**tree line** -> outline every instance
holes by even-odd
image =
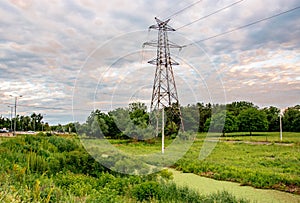
[[[276,107],[272,106],[264,108],[260,108],[252,103],[244,101],[239,101],[224,105],[222,104],[209,104],[199,103],[180,107],[180,112],[177,104],[165,108],[165,136],[176,136],[181,126],[180,114],[182,117],[183,125],[185,131],[200,132],[220,132],[224,135],[231,132],[261,132],[274,132],[279,131],[280,125],[280,109]],[[77,123],[76,126],[79,134],[85,134],[94,137],[127,138],[144,139],[148,137],[152,137],[156,127],[155,122],[155,116],[159,121],[161,118],[161,114],[155,114],[147,112],[147,106],[143,103],[132,103],[126,108],[119,108],[106,113],[99,110],[92,111],[85,123],[81,124]],[[290,132],[300,132],[300,105],[288,108],[283,112],[282,121],[283,131]]]
[[[43,119],[43,115],[41,114],[32,113],[30,116],[23,116],[17,115],[16,118],[8,119],[10,118],[2,117],[1,115],[0,120],[0,127],[1,129],[5,128],[8,130],[13,130],[14,128],[14,123],[16,120],[16,130],[19,131],[49,131],[50,129],[50,127],[48,123],[46,121],[44,124]]]
[[[260,108],[252,103],[244,101],[239,101],[224,105],[222,104],[199,103],[180,107],[180,112],[178,105],[174,104],[170,107],[165,107],[165,136],[176,136],[180,128],[182,128],[180,116],[182,114],[182,120],[185,131],[200,132],[220,132],[224,135],[231,132],[265,132],[274,132],[279,131],[280,121],[280,109],[276,107],[272,106],[264,108]],[[129,106],[124,108],[119,108],[108,112],[104,112],[97,110],[91,112],[85,123],[71,123],[64,125],[59,124],[51,126],[46,122],[43,122],[43,115],[39,113],[33,113],[29,116],[23,116],[17,115],[17,117],[11,119],[0,116],[0,128],[13,129],[15,118],[16,120],[16,131],[46,131],[71,132],[76,132],[94,137],[100,136],[114,138],[126,138],[145,139],[145,137],[153,137],[156,132],[156,119],[161,121],[161,114],[149,113],[145,104],[137,102],[129,104]],[[282,117],[282,121],[283,131],[290,132],[300,132],[300,104],[284,110]],[[162,127],[160,122],[158,127]]]

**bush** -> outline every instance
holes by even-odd
[[[46,135],[42,132],[38,132],[36,135],[36,136],[41,137],[45,136]]]
[[[60,153],[61,152],[66,152],[64,151],[68,152],[72,151],[79,147],[75,141],[76,140],[73,140],[65,138],[54,136],[53,136],[49,138],[49,142],[55,146],[56,146]]]
[[[46,132],[45,136],[46,135],[48,137],[52,136],[54,135],[49,132]]]
[[[249,201],[242,199],[238,199],[231,194],[225,191],[221,192],[220,192],[212,194],[206,197],[208,198],[204,201],[202,202],[205,202],[210,203],[208,202],[215,203],[215,202],[222,203],[229,203],[227,202],[234,203],[245,203],[249,202]]]
[[[133,197],[134,197],[139,201],[148,201],[152,199],[161,199],[162,192],[163,192],[161,187],[158,182],[150,181],[149,182],[145,182],[137,185],[133,188],[132,193]]]
[[[48,164],[44,157],[40,156],[33,152],[32,152],[27,155],[28,165],[28,169],[30,172],[34,172],[43,173],[47,171],[48,169]]]

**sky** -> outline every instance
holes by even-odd
[[[94,0],[9,0],[0,2],[0,77],[0,114],[5,117],[10,117],[10,106],[17,100],[17,115],[29,115],[34,112],[43,114],[45,122],[52,124],[75,122],[83,122],[92,110],[98,108],[105,112],[120,107],[127,107],[130,102],[140,101],[150,105],[155,69],[156,67],[146,62],[155,58],[156,52],[155,47],[142,47],[143,43],[157,39],[157,30],[147,30],[152,25],[156,23],[154,17],[165,20],[172,16],[168,24],[177,31],[168,33],[169,40],[178,45],[189,45],[180,49],[171,49],[171,56],[181,64],[173,68],[179,99],[182,105],[192,104],[197,102],[228,103],[235,101],[249,101],[260,107],[274,106],[283,109],[300,103],[300,9],[282,15],[225,35],[201,41],[227,31],[299,6],[300,2],[296,0],[283,1],[279,0],[244,0],[229,8],[187,26],[185,25],[237,1],[225,0],[204,0],[200,1],[186,0],[139,0],[133,1],[123,0],[98,1]]]

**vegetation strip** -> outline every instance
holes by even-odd
[[[45,203],[52,202],[156,202],[212,202],[247,202],[249,201],[237,198],[225,191],[217,193],[202,195],[186,187],[180,187],[170,182],[172,174],[165,170],[161,172],[146,176],[134,176],[116,173],[102,166],[91,157],[86,152],[76,137],[70,135],[64,136],[55,136],[51,134],[46,134],[40,133],[36,135],[27,135],[10,138],[1,138],[0,147],[0,201],[5,203],[16,202],[41,202]]]

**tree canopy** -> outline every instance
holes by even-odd
[[[251,136],[252,132],[261,131],[266,131],[268,128],[268,122],[267,117],[264,111],[261,111],[253,107],[250,107],[250,108],[242,110],[238,116],[239,126],[239,131],[244,132],[250,132],[250,134]]]
[[[206,132],[209,130],[212,132],[219,132],[223,134],[236,131],[252,133],[258,131],[262,132],[267,131],[272,132],[279,131],[279,123],[280,109],[276,107],[272,106],[261,109],[250,102],[242,101],[238,102],[234,102],[225,105],[221,104],[210,104],[198,103],[185,106],[181,106],[174,104],[170,107],[165,107],[165,135],[168,136],[176,137],[181,125],[180,115],[182,115],[182,119],[185,131],[198,132]],[[64,125],[49,126],[49,124],[43,122],[43,115],[39,113],[33,113],[29,116],[19,115],[15,118],[0,117],[0,128],[11,129],[13,123],[16,119],[17,130],[29,131],[30,130],[38,131],[45,130],[51,130],[63,132],[76,132],[94,137],[126,138],[145,139],[140,134],[144,134],[148,137],[154,136],[150,131],[156,128],[152,120],[155,116],[147,111],[147,106],[143,103],[130,103],[127,108],[121,108],[115,109],[107,113],[97,110],[91,112],[85,123],[71,123]],[[287,108],[282,114],[283,131],[300,132],[300,105]],[[161,115],[157,114],[160,118],[161,121]]]

